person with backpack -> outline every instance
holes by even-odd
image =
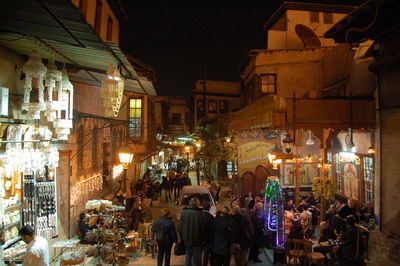
[[[165,266],[170,266],[171,251],[173,243],[176,243],[178,240],[176,229],[174,224],[172,218],[170,210],[165,208],[161,212],[161,217],[155,221],[152,226],[152,232],[156,239],[158,245],[157,266],[162,266],[164,258],[165,260]]]

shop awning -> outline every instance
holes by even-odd
[[[15,0],[11,1],[0,1],[0,44],[20,54],[29,55],[35,48],[43,58],[52,58],[57,61],[72,65],[80,70],[78,73],[70,75],[72,80],[85,80],[87,84],[99,86],[102,79],[100,75],[105,74],[109,63],[120,67],[122,74],[127,80],[125,87],[126,90],[143,94],[156,95],[154,88],[147,79],[138,75],[124,54],[116,44],[103,42],[91,26],[87,23],[80,10],[74,6],[70,0],[43,0],[39,1],[31,0]]]

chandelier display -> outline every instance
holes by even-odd
[[[115,117],[118,115],[122,100],[123,93],[124,89],[124,82],[120,75],[118,68],[113,69],[112,64],[113,63],[109,63],[109,65],[107,73],[107,77],[103,80],[102,84],[103,90],[102,94],[103,100],[103,104],[105,108],[105,116],[110,117]]]
[[[30,56],[28,61],[24,64],[23,69],[23,73],[25,74],[24,87],[24,97],[22,106],[22,110],[26,110],[28,113],[28,119],[40,119],[40,112],[46,109],[46,105],[44,101],[44,89],[43,80],[47,71],[47,69],[42,62],[41,58],[38,53],[34,50]],[[32,89],[38,89],[38,97],[37,102],[31,102],[31,93]]]
[[[47,90],[47,97],[45,115],[47,119],[47,121],[52,122],[56,119],[57,115],[57,110],[59,109],[60,103],[59,101],[53,99],[53,93],[56,88],[58,93],[62,88],[61,89],[62,71],[58,70],[54,62],[54,60],[50,59],[47,65],[47,72],[45,76],[45,86]]]
[[[65,68],[63,68],[62,73],[61,87],[58,91],[58,97],[59,107],[57,111],[57,117],[55,121],[54,119],[53,126],[56,132],[57,139],[62,140],[68,140],[68,135],[70,134],[70,130],[73,126],[72,122],[73,114],[73,86],[68,77],[67,72]]]

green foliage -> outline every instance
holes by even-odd
[[[201,128],[199,132],[197,137],[202,140],[203,145],[198,152],[197,155],[202,161],[205,169],[206,174],[210,176],[211,172],[212,165],[217,163],[220,161],[237,161],[237,148],[234,142],[232,134],[230,135],[231,139],[230,143],[225,143],[226,136],[222,136],[213,126],[209,124]]]

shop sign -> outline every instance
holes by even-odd
[[[238,161],[239,165],[241,165],[261,160],[267,160],[268,156],[268,151],[270,151],[275,145],[274,143],[264,142],[259,141],[257,142],[252,142],[243,144],[238,147]]]

